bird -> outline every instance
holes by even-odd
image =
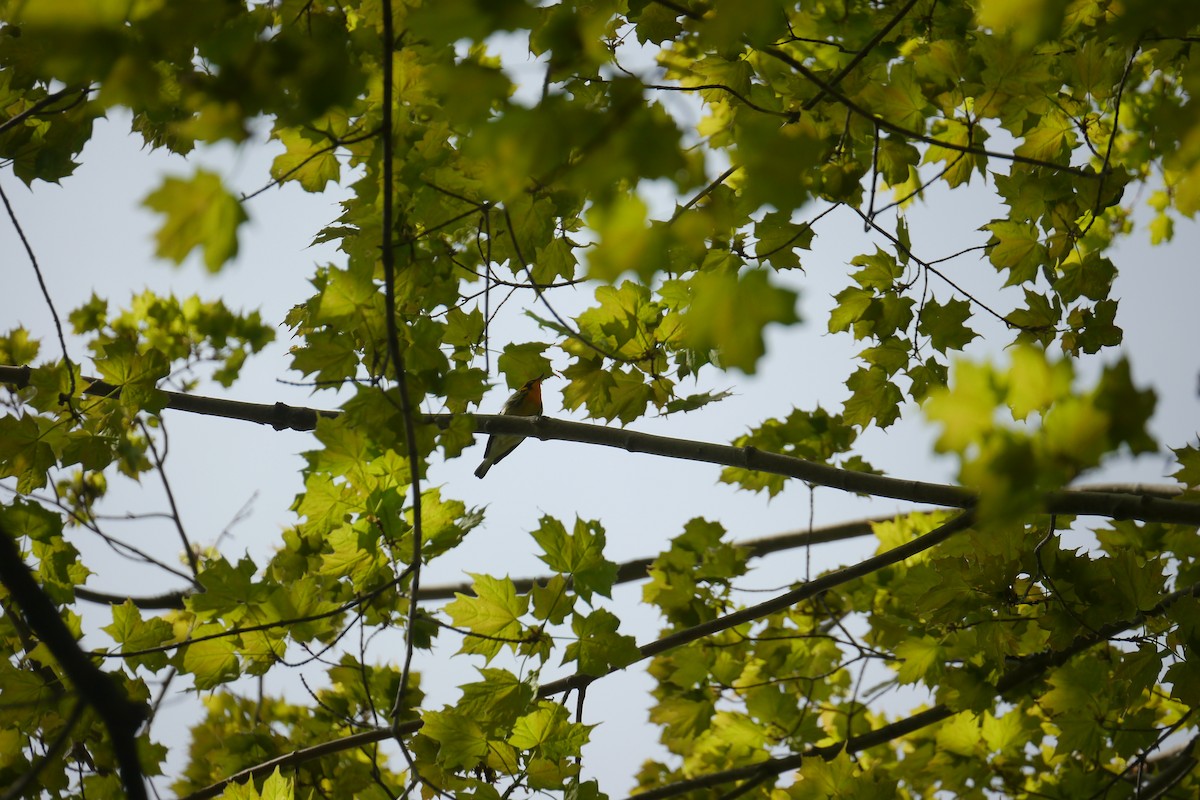
[[[547,376],[543,375],[526,382],[507,399],[500,413],[504,415],[529,416],[540,416],[543,409],[541,390],[541,385]],[[492,466],[500,461],[515,449],[525,437],[517,434],[492,434],[486,445],[483,461],[474,473],[477,478],[483,478]]]

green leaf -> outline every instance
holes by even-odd
[[[763,219],[755,224],[754,233],[757,240],[755,247],[755,258],[761,262],[766,262],[776,269],[801,267],[797,250],[810,250],[815,232],[808,224],[792,224],[790,214],[776,211],[765,214]]]
[[[441,711],[427,711],[422,716],[421,734],[428,737],[438,744],[437,757],[438,763],[449,769],[456,770],[466,770],[474,768],[486,757],[488,750],[488,740],[482,729],[470,716],[455,709],[448,709]]]
[[[907,684],[923,682],[927,684],[935,683],[942,669],[945,653],[940,643],[927,635],[917,639],[910,639],[900,643],[895,649],[895,653],[900,662],[898,670],[898,679],[901,684]]]
[[[571,576],[573,589],[586,601],[591,602],[593,592],[609,597],[617,575],[617,565],[603,557],[603,552],[606,541],[604,529],[596,522],[576,519],[572,532],[568,533],[562,523],[550,516],[543,516],[538,529],[531,534],[542,550],[541,560],[558,573]]]
[[[869,369],[858,369],[845,383],[852,393],[852,397],[844,403],[843,416],[846,423],[864,428],[874,421],[880,428],[887,428],[900,416],[900,404],[903,399],[899,388],[888,379],[884,370],[873,367]]]
[[[508,743],[519,749],[542,753],[552,759],[578,757],[582,747],[588,741],[590,726],[574,724],[569,721],[567,709],[557,703],[542,701],[536,710],[520,718],[513,727]]]
[[[932,390],[924,408],[926,415],[931,421],[941,423],[942,431],[937,441],[937,447],[940,452],[964,452],[967,447],[977,442],[994,427],[994,411],[998,395],[995,379],[990,369],[965,362],[955,363],[951,387]]]
[[[168,622],[157,617],[143,622],[140,611],[134,606],[131,600],[126,600],[124,604],[112,606],[113,624],[101,628],[113,637],[114,641],[121,646],[121,653],[157,647],[175,638],[174,630]],[[145,666],[153,670],[163,669],[167,663],[167,656],[165,652],[125,658],[125,663],[132,667]]]
[[[494,578],[484,575],[471,573],[475,597],[456,593],[456,599],[445,606],[445,612],[449,614],[455,626],[480,635],[476,637],[469,636],[465,638],[460,652],[482,654],[489,660],[499,653],[505,644],[515,649],[515,644],[523,640],[524,631],[519,619],[528,611],[528,598],[517,596],[511,580]]]
[[[166,219],[156,235],[156,255],[180,264],[194,248],[201,248],[205,265],[210,272],[217,272],[238,253],[238,227],[249,219],[242,204],[224,188],[220,176],[201,169],[190,179],[169,177],[142,201],[145,206],[164,215]]]
[[[7,335],[0,336],[0,362],[10,365],[22,365],[31,363],[35,360],[40,348],[40,343],[35,339],[30,338],[29,332],[22,325],[10,330]],[[72,322],[75,316],[72,312]]]
[[[496,732],[511,730],[517,719],[526,712],[535,699],[534,686],[505,670],[483,667],[479,670],[482,680],[462,685],[462,696],[455,709],[479,723],[487,725],[489,731]]]
[[[1170,476],[1187,487],[1195,488],[1200,487],[1200,449],[1195,446],[1188,446],[1183,448],[1173,449],[1175,456],[1180,468]]]
[[[1033,412],[1044,413],[1056,401],[1069,393],[1073,377],[1073,371],[1069,361],[1062,360],[1051,363],[1042,350],[1031,347],[1019,347],[1014,350],[1008,380],[1007,401],[1015,419],[1024,420]]]
[[[1064,9],[1068,4],[1063,0],[1048,3],[1038,2],[1012,2],[1008,0],[982,0],[978,3],[977,18],[980,25],[1009,36],[1022,50],[1056,37],[1062,25]]]
[[[748,374],[755,372],[758,361],[765,352],[764,327],[770,323],[791,324],[799,321],[795,308],[797,295],[794,291],[772,286],[764,270],[751,270],[739,276],[728,272],[699,273],[691,281],[692,297],[691,306],[683,320],[685,338],[690,348],[702,351],[715,350],[724,366],[737,368]]]
[[[998,270],[1008,270],[1009,274],[1005,286],[1019,285],[1030,282],[1036,277],[1038,269],[1048,262],[1049,256],[1045,246],[1040,241],[1037,231],[1032,224],[1005,221],[996,221],[983,226],[993,234],[988,243],[988,258]]]
[[[49,471],[57,464],[52,447],[43,439],[39,418],[27,414],[19,416],[6,415],[0,418],[0,477],[17,477],[17,491],[24,494],[46,486]]]
[[[1109,415],[1110,424],[1109,435],[1111,446],[1126,445],[1134,454],[1158,451],[1158,444],[1146,428],[1157,404],[1157,395],[1153,389],[1139,389],[1134,386],[1130,364],[1125,357],[1104,369],[1101,379],[1094,392],[1094,405]]]
[[[586,675],[600,676],[633,663],[641,658],[641,654],[633,637],[617,633],[619,622],[617,617],[605,609],[597,609],[586,616],[575,614],[572,624],[572,629],[579,639],[566,647],[564,662],[577,661],[579,671]]]
[[[96,359],[96,367],[105,381],[121,387],[120,402],[122,406],[134,412],[143,410],[156,413],[166,406],[167,398],[157,387],[157,382],[168,375],[171,366],[164,354],[155,348],[140,353],[131,339],[122,338],[102,346],[103,356]]]
[[[561,575],[555,575],[548,579],[544,585],[540,582],[535,583],[529,592],[533,603],[533,613],[536,619],[542,620],[552,624],[560,624],[574,609],[574,595],[569,589],[566,579]]]
[[[255,787],[254,781],[249,780],[244,783],[229,783],[220,796],[222,800],[293,800],[294,796],[293,778],[283,776],[277,766],[275,771],[269,775],[263,783],[261,794]]]
[[[979,335],[964,324],[971,318],[971,307],[969,301],[952,299],[943,305],[934,300],[927,302],[920,313],[919,332],[930,337],[930,345],[943,354],[948,350],[960,350]]]
[[[599,243],[588,253],[588,278],[612,282],[623,273],[631,270],[643,278],[651,276],[661,269],[668,259],[668,242],[665,229],[650,224],[647,219],[647,206],[636,194],[618,195],[612,202],[593,207],[588,214],[588,221],[599,237]]]
[[[498,360],[498,368],[506,375],[509,388],[515,390],[529,380],[542,376],[549,376],[553,374],[551,362],[543,355],[548,345],[540,343],[507,344]]]
[[[271,167],[271,177],[279,182],[296,181],[308,192],[322,192],[330,181],[336,182],[340,176],[340,165],[335,154],[335,148],[327,141],[313,141],[305,137],[303,132],[295,129],[284,129],[277,132],[278,138],[285,148],[285,152],[275,157]]]
[[[240,675],[240,667],[236,652],[236,646],[232,635],[188,644],[182,651],[182,670],[192,675],[194,684],[197,690],[211,689],[236,678]],[[219,626],[201,626],[192,631],[192,638],[223,631]]]

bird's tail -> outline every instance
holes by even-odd
[[[478,478],[482,479],[487,473],[493,464],[494,462],[490,460],[484,460],[475,471],[474,475]]]

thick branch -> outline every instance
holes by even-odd
[[[30,628],[49,648],[82,698],[94,707],[108,731],[127,796],[133,800],[143,800],[147,797],[136,745],[137,729],[145,718],[147,709],[130,701],[124,692],[108,674],[99,669],[81,649],[52,602],[43,591],[21,556],[15,540],[6,529],[0,527],[0,580],[21,610]]]
[[[747,447],[737,447],[672,438],[601,426],[542,417],[532,418],[498,415],[476,415],[472,417],[477,433],[517,433],[542,440],[562,440],[613,447],[637,452],[736,467],[792,477],[808,483],[863,494],[953,508],[972,508],[978,497],[968,489],[956,486],[900,479],[852,471]],[[1200,503],[1123,493],[1061,490],[1045,494],[1042,512],[1061,515],[1092,515],[1121,519],[1200,525]],[[169,408],[269,424],[278,429],[313,430],[319,417],[335,418],[339,412],[292,407],[279,402],[273,405],[238,402],[165,391]],[[20,387],[27,385],[31,370],[27,367],[0,366],[0,380]],[[120,389],[100,381],[90,381],[84,393],[109,396]],[[420,422],[449,426],[454,414],[423,415]]]
[[[534,418],[476,415],[476,430],[491,433],[517,433],[543,440],[563,440],[620,448],[625,450],[736,467],[796,478],[808,483],[851,492],[952,508],[972,508],[977,500],[976,494],[963,487],[894,478],[842,469],[754,448],[706,443],[542,417]],[[1063,515],[1094,515],[1112,518],[1200,525],[1200,503],[1121,493],[1063,490],[1046,493],[1042,512]],[[426,419],[440,423],[450,420],[450,415],[432,415]]]
[[[875,34],[865,47],[858,51],[844,67],[828,81],[830,87],[836,86],[870,53],[874,50],[891,31],[909,13],[919,0],[909,0],[889,21],[886,25]],[[804,104],[804,110],[811,110],[825,97],[825,90],[821,90]]]

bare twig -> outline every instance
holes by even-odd
[[[166,451],[161,457],[146,424],[139,419],[138,424],[144,435],[153,458],[171,510],[171,517],[178,532],[194,577],[199,578],[199,566],[198,557],[191,544],[183,524],[170,482],[165,471],[165,459]],[[164,439],[167,435],[165,423],[161,423]]]
[[[78,419],[79,414],[74,407],[71,399],[76,392],[75,370],[69,355],[61,321],[47,287],[40,265],[29,241],[15,214],[14,210],[2,185],[0,185],[0,198],[24,248],[35,273],[36,278],[52,317],[59,341],[68,374],[70,390],[69,395],[60,396],[59,400],[67,405],[72,417]]]

